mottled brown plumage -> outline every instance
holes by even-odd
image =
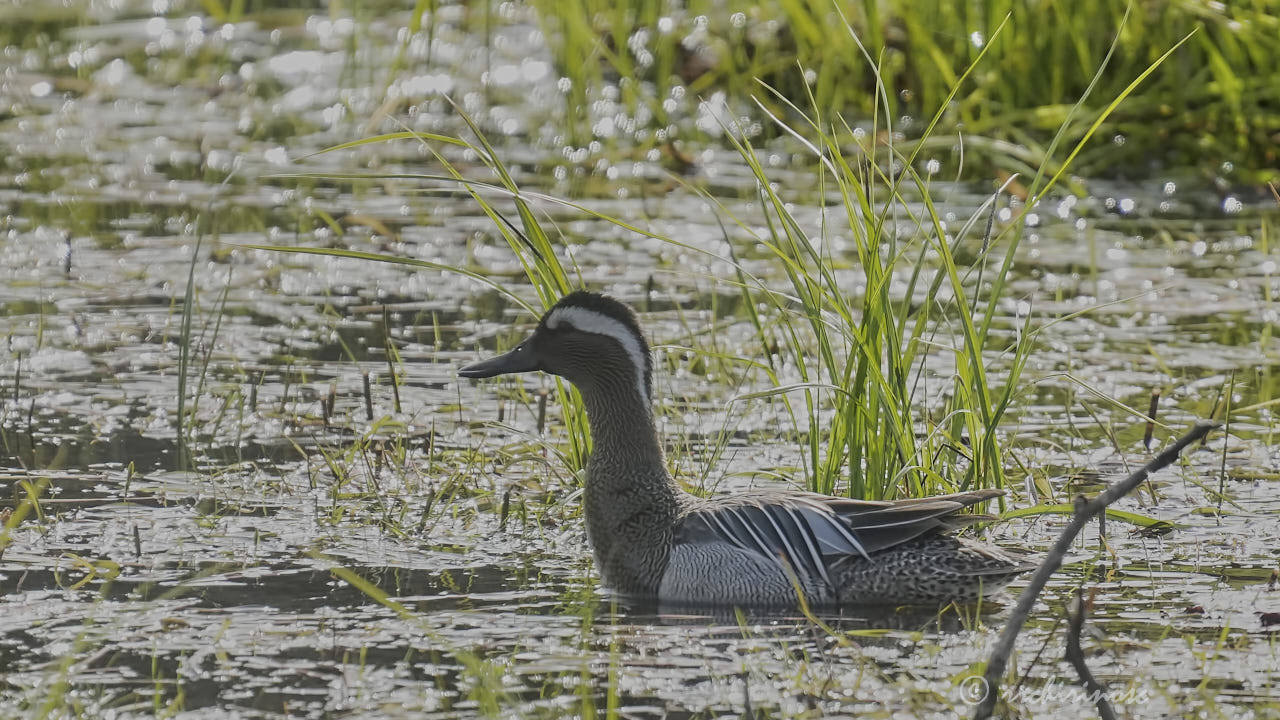
[[[795,607],[799,591],[810,605],[833,606],[845,603],[927,603],[976,600],[1001,588],[1016,575],[1033,567],[1015,554],[948,534],[954,530],[989,517],[960,512],[965,508],[1000,495],[1002,491],[988,490],[892,502],[859,501],[809,493],[760,493],[704,500],[682,491],[668,474],[653,419],[650,351],[635,316],[627,306],[607,296],[581,291],[566,296],[544,316],[532,336],[507,354],[467,366],[459,374],[475,378],[539,370],[563,376],[578,388],[584,400],[594,445],[586,476],[585,507],[587,530],[604,584],[623,594],[681,604]]]

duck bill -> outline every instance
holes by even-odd
[[[505,374],[531,372],[539,369],[534,353],[530,350],[531,344],[527,341],[512,350],[504,354],[465,366],[458,371],[459,376],[467,378],[487,378]]]

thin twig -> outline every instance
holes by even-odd
[[[365,371],[362,375],[363,393],[366,412],[366,419],[371,422],[374,417],[371,394],[371,382],[369,372]]]
[[[1149,406],[1143,440],[1144,448],[1149,450],[1152,442],[1157,414],[1162,391],[1161,387],[1156,387],[1151,393]]]
[[[1234,394],[1235,372],[1234,369],[1231,373],[1226,396],[1226,407],[1224,415],[1224,433],[1229,439],[1231,430],[1230,426]],[[1228,448],[1228,443],[1224,441],[1222,452],[1217,503],[1220,519],[1222,506],[1225,496],[1225,483],[1227,476],[1226,468]]]
[[[991,716],[999,695],[999,688],[1017,637],[1029,616],[1039,596],[1050,577],[1061,565],[1074,540],[1089,521],[1144,482],[1149,475],[1173,463],[1187,446],[1205,437],[1210,430],[1218,427],[1218,422],[1201,420],[1189,431],[1145,465],[1122,480],[1111,484],[1093,499],[1078,506],[1076,512],[1022,593],[990,656],[984,676],[987,691],[974,712],[974,720],[985,720]]]
[[[395,367],[395,362],[398,358],[398,354],[395,349],[390,334],[390,321],[387,307],[384,303],[382,306],[384,346],[385,355],[393,393],[394,409],[397,414],[402,412],[399,386],[400,382]]]
[[[1074,599],[1068,608],[1068,629],[1064,657],[1076,671],[1081,682],[1090,695],[1095,700],[1101,720],[1116,720],[1116,715],[1103,687],[1096,679],[1088,667],[1080,643],[1080,638],[1086,614],[1086,606],[1081,589],[1077,588]]]

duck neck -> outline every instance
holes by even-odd
[[[608,583],[626,590],[653,591],[661,575],[675,519],[680,511],[682,493],[667,471],[648,398],[636,391],[634,383],[603,383],[579,388],[585,404],[594,446],[586,473],[585,514],[590,539]]]
[[[675,491],[675,486],[666,470],[664,456],[647,398],[642,399],[634,392],[619,392],[598,387],[581,389],[592,437],[593,449],[588,469],[588,476],[592,485],[608,492],[627,492],[630,487],[639,486],[641,496],[666,495]]]

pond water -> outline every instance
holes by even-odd
[[[642,134],[571,148],[560,130],[563,90],[532,11],[516,5],[441,8],[429,30],[409,35],[402,3],[357,3],[350,17],[303,4],[227,25],[202,16],[199,3],[88,2],[65,7],[20,2],[4,10],[0,121],[0,430],[5,460],[0,476],[9,539],[0,552],[0,715],[7,717],[549,717],[614,714],[624,717],[950,717],[971,712],[964,677],[987,656],[1020,583],[993,607],[942,612],[858,611],[821,618],[704,616],[613,604],[595,580],[555,402],[539,422],[540,377],[484,385],[458,381],[456,368],[527,331],[532,318],[503,296],[460,276],[369,261],[245,249],[254,243],[383,252],[477,271],[534,300],[494,223],[459,187],[393,179],[339,180],[289,177],[301,172],[441,173],[420,144],[402,141],[313,156],[330,145],[401,128],[465,137],[468,127],[443,94],[475,116],[522,187],[575,200],[706,252],[694,253],[548,202],[538,206],[562,233],[585,282],[636,303],[657,350],[659,415],[676,472],[721,491],[769,483],[765,473],[795,474],[801,461],[773,405],[729,406],[732,396],[766,387],[764,377],[692,371],[686,346],[751,356],[751,331],[728,281],[726,230],[700,197],[674,180],[670,155]],[[1213,187],[1190,188],[1187,179],[1081,180],[1087,196],[1059,195],[1036,218],[1019,250],[1006,321],[1027,306],[1043,321],[1094,308],[1043,331],[1006,430],[1015,477],[1063,499],[1146,462],[1142,424],[1085,388],[1140,409],[1162,387],[1160,445],[1227,397],[1240,407],[1277,397],[1275,201],[1224,176]],[[1062,659],[1061,604],[1077,584],[1096,589],[1088,661],[1124,712],[1144,716],[1280,716],[1278,645],[1262,614],[1280,612],[1280,475],[1270,412],[1246,412],[1121,507],[1177,524],[1164,535],[1088,531],[1018,642],[1018,713],[1073,718],[1092,712]],[[694,166],[684,176],[742,218],[756,218],[754,177],[691,105],[680,124]],[[817,226],[831,210],[797,144],[760,139],[798,218]],[[1064,521],[1052,516],[997,523],[985,535],[994,543],[1043,551]],[[931,188],[945,218],[959,227],[987,197],[988,186],[938,182]],[[752,273],[785,287],[782,273],[733,234]],[[492,180],[473,153],[445,146],[438,149],[473,179]],[[623,127],[627,108],[604,92],[590,112]],[[734,427],[727,452],[713,452],[715,434]],[[25,497],[40,496],[39,510],[16,522]],[[1036,504],[1016,486],[1009,508]],[[184,297],[191,282],[193,313],[184,332]]]

